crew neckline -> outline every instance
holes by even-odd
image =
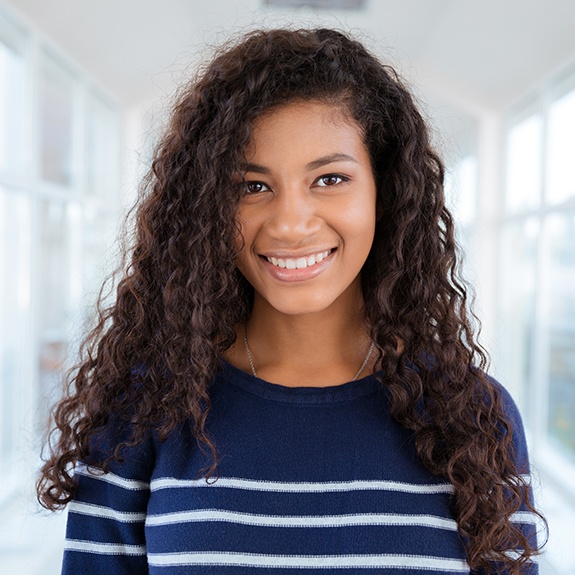
[[[223,368],[220,377],[223,384],[230,384],[240,388],[244,391],[261,397],[270,400],[288,403],[311,404],[324,404],[345,402],[377,393],[382,390],[382,384],[373,373],[354,381],[323,387],[291,387],[270,382],[243,371],[225,360],[222,360]]]

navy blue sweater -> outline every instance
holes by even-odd
[[[265,382],[227,364],[214,382],[208,428],[221,454],[218,480],[207,483],[200,474],[207,461],[197,448],[188,424],[180,427],[163,443],[153,437],[125,454],[123,463],[114,462],[107,474],[81,466],[77,468],[78,493],[69,510],[63,574],[245,575],[252,574],[292,575],[298,570],[306,575],[324,574],[329,570],[344,574],[373,573],[421,575],[469,573],[465,552],[449,505],[453,487],[428,472],[417,460],[412,433],[390,420],[387,398],[375,376],[342,385],[324,388],[290,388]],[[515,424],[514,438],[517,457],[527,469],[527,454],[520,417],[511,398],[505,393],[506,406]],[[533,530],[533,517],[521,511],[514,518],[527,529]],[[110,431],[111,442],[118,439],[118,431]]]

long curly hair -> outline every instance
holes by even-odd
[[[98,323],[83,343],[80,363],[69,373],[66,396],[55,406],[49,451],[37,485],[39,501],[50,510],[62,507],[75,496],[74,465],[89,456],[91,442],[114,417],[130,422],[131,437],[111,450],[103,468],[127,446],[137,445],[152,429],[164,440],[180,423],[190,421],[199,447],[214,461],[205,476],[217,475],[218,450],[205,425],[210,406],[210,383],[222,365],[222,354],[234,344],[237,326],[248,319],[254,290],[235,268],[239,229],[235,216],[242,192],[234,179],[244,162],[254,120],[271,109],[296,100],[329,103],[343,108],[361,127],[372,161],[378,192],[378,218],[374,243],[361,274],[365,303],[365,317],[378,351],[377,372],[390,397],[392,418],[413,432],[421,464],[454,485],[453,512],[472,568],[488,567],[498,561],[516,575],[538,548],[510,519],[523,506],[534,513],[524,469],[517,467],[512,440],[514,426],[503,407],[500,388],[486,376],[487,355],[478,342],[466,284],[460,278],[452,217],[444,204],[444,165],[431,147],[428,129],[410,93],[394,70],[369,53],[361,43],[336,30],[256,31],[221,49],[180,94],[168,127],[159,144],[136,211],[134,239],[113,305],[100,306]]]

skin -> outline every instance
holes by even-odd
[[[367,354],[370,342],[363,319],[363,301],[360,272],[372,246],[376,220],[376,188],[369,153],[363,141],[362,131],[345,110],[337,106],[315,102],[293,102],[265,114],[254,123],[253,135],[246,154],[248,164],[238,178],[245,181],[245,192],[237,214],[244,241],[237,263],[239,269],[255,289],[254,305],[247,327],[248,338],[258,377],[279,385],[322,387],[341,384],[352,380]],[[226,359],[244,371],[251,373],[243,341],[243,326],[239,326],[237,343],[229,350]],[[299,264],[304,256],[311,265],[303,269],[286,269]],[[274,266],[266,257],[284,261],[287,267]],[[314,264],[315,254],[327,253],[328,257]],[[360,375],[365,376],[373,366],[371,361]]]

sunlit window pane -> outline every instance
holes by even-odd
[[[575,216],[557,214],[548,218],[547,227],[549,242],[549,338],[549,432],[563,453],[575,461],[575,244]]]
[[[40,95],[40,119],[41,157],[41,177],[48,181],[68,186],[72,183],[73,139],[74,97],[74,78],[51,57],[45,54],[43,59],[39,83]]]
[[[66,204],[62,202],[43,202],[40,207],[39,238],[38,276],[42,281],[42,289],[38,294],[39,301],[37,322],[39,339],[38,349],[39,355],[39,394],[42,406],[50,404],[58,391],[64,369],[71,324],[73,317],[71,304],[70,231]]]
[[[113,242],[116,231],[117,220],[108,212],[88,208],[84,210],[83,219],[84,246],[83,261],[84,306],[93,306],[96,300],[103,281],[115,268],[118,248]],[[88,313],[94,310],[83,310]]]
[[[23,155],[23,132],[22,128],[24,77],[24,62],[21,51],[18,46],[19,42],[13,38],[14,34],[9,34],[3,26],[0,30],[0,171],[7,171],[14,172],[21,168]]]
[[[575,173],[573,169],[573,163],[575,159],[575,89],[553,103],[549,111],[548,136],[547,171],[546,184],[546,200],[551,203],[559,203],[575,195]]]
[[[534,346],[535,301],[537,244],[539,237],[539,221],[533,217],[524,221],[509,223],[502,233],[501,242],[503,247],[501,263],[501,282],[500,301],[503,324],[503,336],[504,380],[511,388],[522,391],[522,397],[529,396],[533,390],[530,386],[531,361],[533,356]]]
[[[90,94],[87,103],[86,126],[86,169],[85,180],[87,192],[104,200],[117,194],[118,149],[116,144],[117,140],[117,117],[114,109],[94,94]]]
[[[475,155],[468,155],[460,160],[452,170],[448,174],[446,181],[446,202],[458,225],[468,225],[472,223],[476,215],[477,185],[477,161]]]
[[[474,153],[464,157],[450,169],[446,171],[445,191],[446,195],[446,205],[454,217],[456,241],[461,250],[460,255],[462,262],[463,277],[468,280],[473,277],[474,271],[468,267],[469,261],[466,256],[472,252],[473,223],[476,217],[477,185],[477,161]]]
[[[542,120],[540,115],[532,115],[511,128],[508,135],[507,150],[506,206],[509,211],[518,211],[537,208],[540,202],[542,133]]]
[[[30,378],[30,363],[29,359],[30,345],[29,323],[30,301],[30,243],[31,239],[30,202],[26,194],[0,188],[0,464],[4,469],[16,445],[16,435],[20,427],[20,415],[19,404],[25,394],[25,382]]]

